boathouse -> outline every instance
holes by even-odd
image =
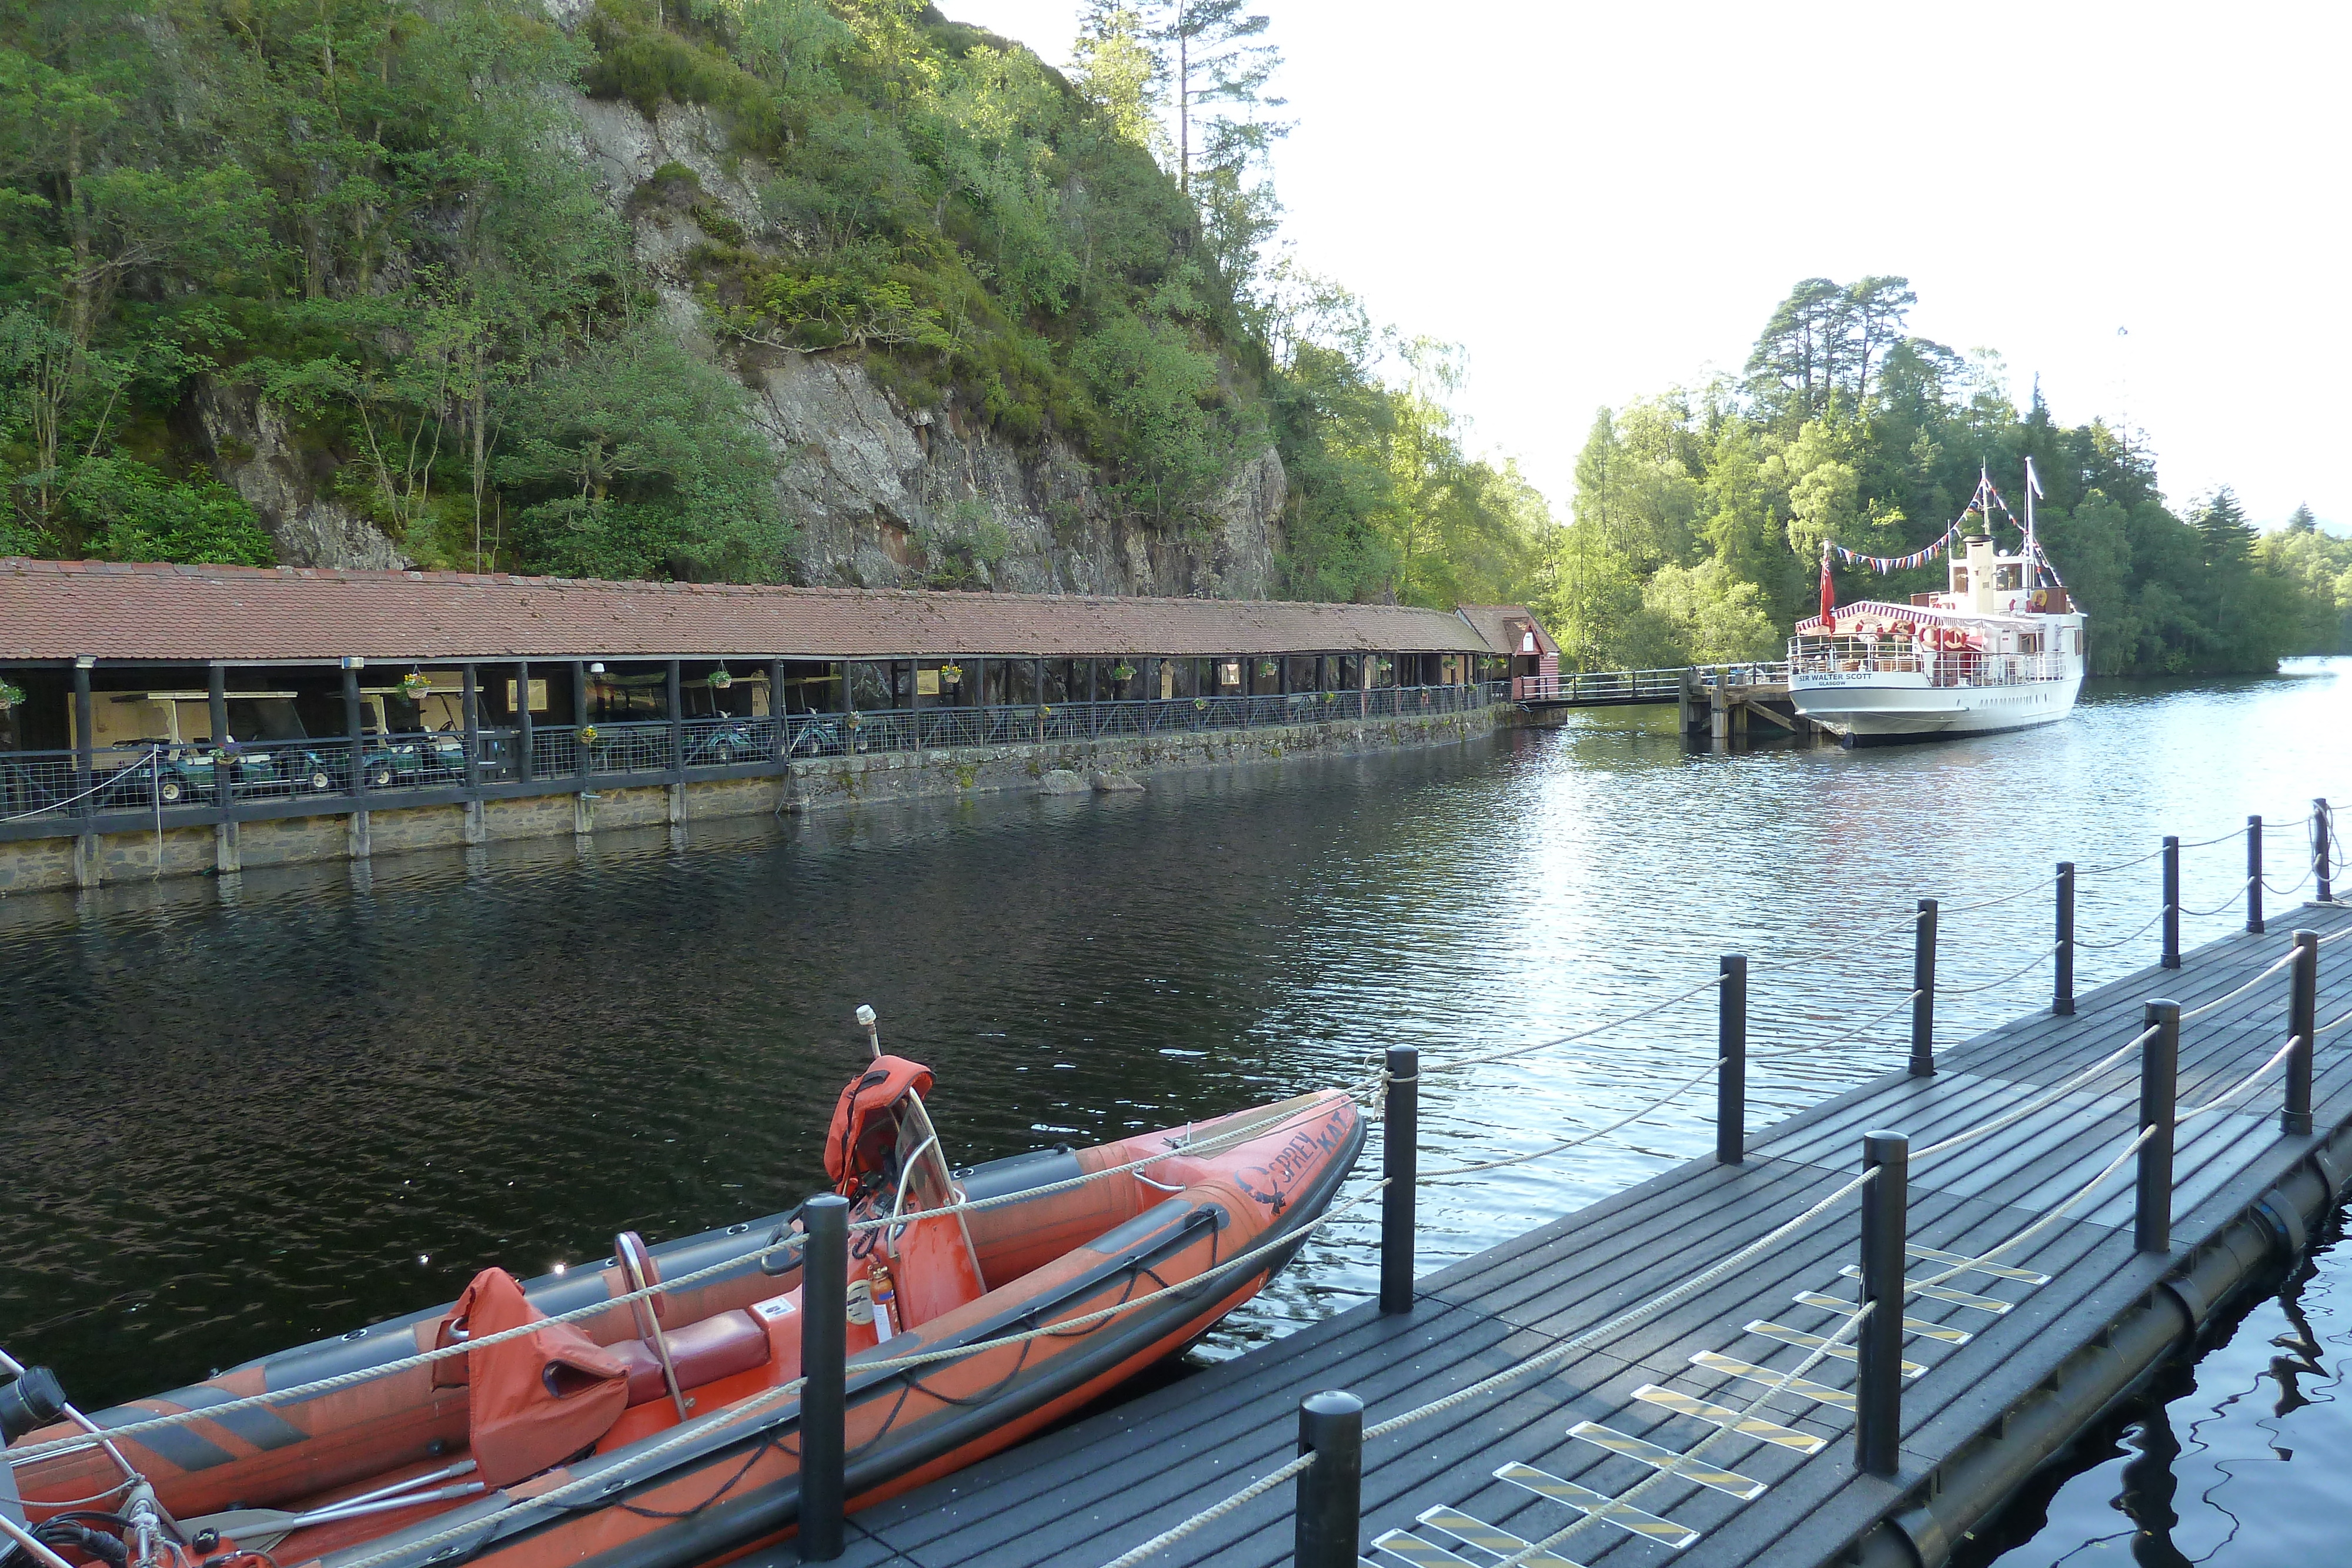
[[[430,572],[121,564],[0,559],[0,892],[457,843],[961,790],[1068,785],[1066,779],[1311,751],[1353,750],[1455,739],[1491,726],[1517,671],[1558,655],[1531,613],[1518,606],[1466,606],[1456,612],[1395,606],[593,581]]]

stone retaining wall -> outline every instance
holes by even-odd
[[[179,876],[346,859],[504,840],[546,838],[782,811],[805,812],[877,802],[1004,791],[1058,792],[1108,774],[1138,779],[1176,769],[1268,761],[1297,756],[1347,756],[1465,741],[1491,731],[1510,711],[1491,707],[1465,713],[1333,721],[1309,725],[924,752],[887,752],[794,761],[782,775],[633,787],[417,808],[378,810],[165,829],[161,839],[161,875]],[[0,841],[0,894],[152,879],[157,875],[158,840],[151,831]]]

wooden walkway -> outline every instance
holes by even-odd
[[[1743,1166],[1696,1160],[1422,1281],[1409,1317],[1360,1307],[851,1518],[845,1564],[944,1568],[1097,1568],[1292,1458],[1300,1397],[1317,1389],[1345,1388],[1365,1400],[1367,1426],[1503,1371],[1693,1277],[1852,1179],[1865,1129],[1904,1131],[1916,1149],[2023,1103],[2134,1039],[2146,998],[2166,996],[2190,1010],[2227,993],[2288,949],[2290,930],[2352,931],[2352,908],[2305,905],[2272,920],[2266,936],[2234,936],[2189,954],[2180,971],[2146,970],[2081,997],[2075,1017],[2021,1019],[1944,1054],[1933,1079],[1890,1074],[1753,1135]],[[2352,1030],[2321,1040],[2313,1091],[2316,1137],[2282,1135],[2277,1070],[2234,1106],[2182,1126],[2175,1159],[2174,1247],[2168,1258],[2135,1252],[2128,1161],[2078,1207],[1994,1268],[1949,1280],[1943,1299],[1913,1301],[1900,1475],[1867,1477],[1853,1462],[1851,1358],[1821,1360],[1805,1394],[1780,1393],[1751,1422],[1643,1493],[1637,1512],[1597,1519],[1559,1548],[1552,1564],[1812,1567],[1846,1554],[1884,1517],[1933,1504],[1937,1469],[2011,1418],[2242,1215],[2352,1115]],[[1858,1224],[1853,1198],[1712,1289],[1548,1370],[1365,1445],[1362,1542],[1371,1563],[1486,1564],[1578,1519],[1573,1504],[1620,1494],[1714,1431],[1708,1416],[1745,1408],[1762,1388],[1754,1375],[1791,1369],[1855,1301]],[[2112,1161],[2137,1130],[2137,1053],[2039,1113],[1911,1169],[1909,1236],[1923,1275],[1939,1254],[1978,1255],[2030,1225]],[[2287,1037],[2285,971],[2181,1030],[2179,1103],[2201,1104],[2260,1065]],[[1151,1563],[1269,1568],[1290,1561],[1294,1486],[1286,1484],[1152,1557]],[[2321,947],[2319,1020],[2352,1007],[2352,938]]]

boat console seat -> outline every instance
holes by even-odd
[[[663,1331],[680,1388],[687,1390],[765,1364],[771,1359],[768,1332],[756,1315],[747,1309],[724,1312],[695,1323]],[[631,1406],[666,1397],[667,1389],[659,1351],[648,1338],[622,1341],[604,1347],[627,1364],[628,1403]]]

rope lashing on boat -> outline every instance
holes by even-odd
[[[2063,949],[2065,944],[2060,943],[2040,951],[2023,967],[2004,976],[1973,986],[1962,988],[1938,987],[1938,995],[1946,997],[1960,997],[1975,994],[2011,983],[2024,977]]]
[[[1451,1394],[1364,1428],[1361,1437],[1368,1442],[1454,1408],[1576,1355],[1603,1339],[1677,1305],[1706,1290],[1809,1225],[1877,1176],[1875,1167],[1851,1179],[1796,1216],[1690,1280],[1589,1330]],[[1110,1563],[1104,1568],[1133,1568],[1152,1554],[1307,1469],[1314,1456],[1302,1456]]]
[[[807,1381],[803,1377],[751,1396],[687,1425],[658,1444],[611,1468],[515,1501],[487,1514],[348,1563],[339,1563],[336,1568],[369,1568],[425,1554],[428,1562],[440,1548],[480,1535],[484,1546],[499,1526],[519,1515],[592,1492],[610,1495],[625,1489],[655,1460],[733,1425],[800,1392]],[[1240,1253],[1182,1281],[1107,1308],[1027,1331],[953,1347],[850,1364],[852,1374],[900,1370],[959,1359],[1044,1338],[1061,1337],[1175,1295],[1196,1291],[1204,1281],[1299,1244],[1305,1237],[1367,1201],[1389,1184],[1383,1177],[1356,1197],[1296,1229]]]
[[[546,1328],[585,1320],[660,1294],[678,1292],[707,1281],[739,1272],[778,1253],[797,1249],[794,1242],[778,1242],[648,1286],[506,1330],[307,1383],[263,1392],[187,1411],[160,1415],[107,1428],[103,1435],[71,1437],[7,1451],[5,1457],[12,1467],[41,1458],[256,1408],[305,1400],[526,1336]],[[1327,1107],[1311,1104],[1157,1155],[1068,1179],[986,1199],[920,1211],[923,1218],[993,1207],[1109,1178],[1173,1158],[1220,1151],[1224,1147],[1263,1136],[1292,1122],[1322,1113]],[[853,1225],[852,1230],[878,1229],[893,1222],[887,1218]]]

